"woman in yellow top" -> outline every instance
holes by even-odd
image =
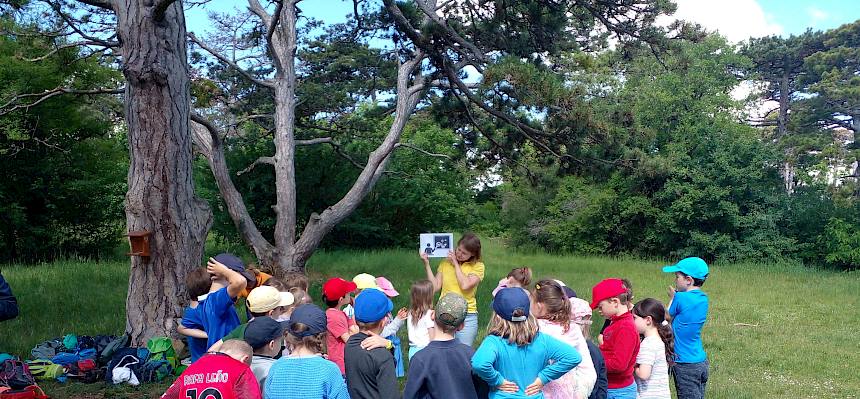
[[[455,333],[455,337],[461,342],[467,345],[472,345],[477,335],[478,327],[477,302],[475,297],[478,285],[484,277],[485,267],[481,257],[481,243],[478,237],[471,233],[466,233],[460,239],[455,250],[449,252],[448,257],[440,263],[435,274],[430,267],[429,256],[421,250],[420,255],[424,264],[428,279],[434,284],[434,293],[441,290],[440,297],[448,293],[455,293],[464,297],[468,305],[467,313],[463,329]]]

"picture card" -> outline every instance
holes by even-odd
[[[442,258],[447,257],[449,252],[453,249],[454,244],[453,233],[427,233],[423,234],[420,234],[420,250],[425,253],[430,257],[437,258]]]

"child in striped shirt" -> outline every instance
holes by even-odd
[[[637,399],[670,399],[668,367],[674,363],[674,341],[672,328],[665,319],[666,310],[661,302],[652,298],[648,298],[635,304],[632,310],[635,325],[639,333],[644,335],[636,360],[634,375],[637,385]]]

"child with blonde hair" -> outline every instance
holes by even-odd
[[[571,318],[571,304],[565,294],[562,286],[554,280],[541,280],[536,284],[533,299],[532,312],[537,319],[540,331],[549,335],[576,348],[582,358],[582,362],[575,368],[558,379],[547,384],[543,390],[545,398],[560,399],[587,399],[594,386],[597,377],[587,344],[580,328]]]
[[[543,398],[542,390],[545,384],[562,376],[578,365],[583,360],[576,349],[544,333],[539,332],[538,324],[534,316],[530,314],[530,298],[521,288],[504,288],[497,293],[492,304],[494,311],[489,324],[486,337],[472,359],[472,366],[475,374],[491,386],[490,398]]]
[[[433,283],[427,279],[417,281],[412,284],[410,291],[411,301],[407,318],[407,328],[409,340],[409,350],[408,354],[410,361],[416,353],[428,345],[433,338],[435,324],[432,319],[434,290]]]

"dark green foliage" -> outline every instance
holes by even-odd
[[[123,201],[126,188],[127,155],[122,134],[114,130],[109,116],[119,108],[117,100],[109,97],[92,98],[71,96],[57,96],[32,107],[16,109],[0,117],[0,162],[3,166],[3,177],[0,181],[0,261],[21,260],[34,261],[69,255],[94,256],[111,252],[120,241],[124,223]],[[0,96],[4,103],[18,93],[41,93],[74,81],[74,88],[110,87],[117,73],[90,61],[74,60],[79,55],[73,50],[61,51],[41,62],[35,63],[22,59],[49,52],[50,48],[44,39],[32,38],[12,39],[4,35],[0,40]],[[8,21],[3,23],[8,27],[14,26]]]
[[[516,242],[532,241],[550,249],[583,253],[630,253],[652,256],[681,257],[694,254],[713,260],[784,259],[799,255],[798,236],[792,228],[788,195],[784,193],[776,167],[781,155],[759,138],[758,132],[739,119],[740,103],[731,99],[730,92],[736,83],[735,68],[747,62],[716,36],[697,43],[681,43],[662,57],[662,66],[648,53],[623,64],[625,80],[618,90],[586,104],[606,120],[607,136],[628,135],[628,140],[614,140],[620,153],[635,156],[632,167],[619,168],[605,176],[575,173],[571,176],[552,178],[553,168],[546,171],[538,186],[547,189],[540,192],[518,180],[503,194],[504,216]],[[821,234],[803,238],[808,243],[819,242]],[[850,233],[840,234],[821,232],[850,240]]]

